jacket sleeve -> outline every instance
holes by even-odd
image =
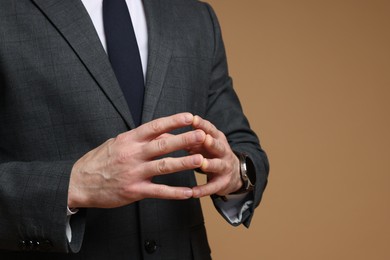
[[[234,151],[247,153],[255,165],[257,180],[255,186],[255,190],[253,194],[253,202],[243,215],[242,222],[246,227],[249,227],[255,209],[260,203],[267,181],[269,170],[269,164],[266,154],[261,147],[258,137],[251,129],[248,121],[244,114],[239,100],[233,88],[232,80],[229,75],[228,71],[226,54],[221,34],[221,30],[215,13],[209,5],[205,4],[210,15],[214,30],[214,57],[212,70],[211,74],[206,118],[225,134],[231,147]],[[214,203],[216,198],[214,197]]]
[[[39,251],[62,252],[77,251],[80,249],[84,226],[84,220],[83,211],[72,218],[72,224],[73,236],[72,243],[69,244],[65,232],[66,227],[67,207],[66,202],[67,202],[69,178],[73,161],[44,162],[22,162],[9,161],[0,163],[0,249],[4,250],[21,251]]]

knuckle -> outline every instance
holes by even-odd
[[[122,133],[116,136],[117,137],[113,140],[116,142],[117,142],[121,143],[126,141],[128,137],[127,133],[125,132],[126,133]]]
[[[203,197],[204,191],[204,187],[202,186],[197,186],[196,189],[197,197]]]
[[[156,133],[160,133],[162,130],[162,125],[160,121],[159,120],[155,120],[153,121],[152,121],[150,126],[151,126],[152,131]]]
[[[216,149],[220,151],[224,151],[224,147],[223,143],[219,140],[216,140],[215,144],[216,142]]]
[[[184,170],[188,165],[190,163],[187,161],[191,159],[189,158],[184,158],[180,160],[181,165]]]
[[[185,145],[183,146],[187,146],[186,147],[190,145],[191,141],[190,143],[189,136],[187,135],[182,135],[181,138],[181,142]]]
[[[164,153],[166,152],[168,148],[168,144],[166,139],[159,139],[157,142],[157,144],[159,152]]]
[[[214,148],[212,149],[218,150],[218,143],[216,139],[212,138],[211,145],[210,143],[211,148]]]
[[[215,134],[217,137],[221,137],[221,138],[225,136],[225,134],[214,126],[213,127],[214,132],[215,130]]]
[[[146,197],[146,193],[144,188],[143,187],[142,189],[143,185],[136,185],[126,184],[128,185],[124,185],[119,189],[118,193],[119,192],[124,201],[136,201],[142,199]]]
[[[219,161],[219,166],[221,170],[221,172],[227,172],[228,168],[230,167],[229,164],[226,163],[222,160]]]
[[[162,174],[167,172],[168,168],[167,170],[167,161],[166,159],[162,159],[158,161],[157,166],[157,172]]]
[[[125,185],[118,191],[122,193],[122,196],[127,198],[128,197],[132,194],[136,194],[136,192],[138,191],[134,190],[133,186],[129,185]]]
[[[217,159],[212,159],[212,161],[211,159],[207,165],[207,168],[211,171],[215,171],[218,165]]]
[[[215,134],[218,132],[217,128],[209,121],[205,121],[205,124],[210,132],[211,133],[214,135]]]
[[[122,164],[127,162],[129,159],[131,155],[130,154],[128,151],[119,151],[117,155],[117,160],[116,160],[117,162]]]
[[[219,133],[218,134],[219,131],[212,125],[211,124],[209,131],[211,135],[215,137],[220,136],[218,135]]]
[[[159,187],[158,185],[154,191],[154,196],[157,198],[161,197],[166,193],[167,187],[163,185],[159,185]]]

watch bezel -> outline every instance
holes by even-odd
[[[255,167],[252,161],[248,155],[244,153],[243,156],[244,156],[245,164],[245,173],[248,179],[251,183],[254,186],[256,182],[256,174]]]
[[[238,194],[248,192],[253,190],[256,182],[255,168],[253,163],[252,161],[247,154],[238,152],[234,152],[238,158],[239,159],[240,169],[240,176],[243,182],[243,184],[242,188],[232,194]]]

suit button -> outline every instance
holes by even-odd
[[[27,245],[25,240],[21,240],[19,243],[19,246],[21,250],[26,250],[27,249]]]
[[[31,240],[27,242],[27,249],[30,250],[34,250],[35,248],[35,242]]]
[[[147,253],[152,254],[157,251],[157,247],[158,249],[156,241],[152,240],[146,240],[144,244],[144,247]]]

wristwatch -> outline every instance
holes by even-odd
[[[254,190],[255,185],[256,181],[256,174],[254,165],[252,161],[248,156],[246,153],[236,152],[234,152],[238,158],[239,159],[240,169],[240,174],[243,184],[243,186],[238,190],[230,194],[240,194],[248,192]]]

